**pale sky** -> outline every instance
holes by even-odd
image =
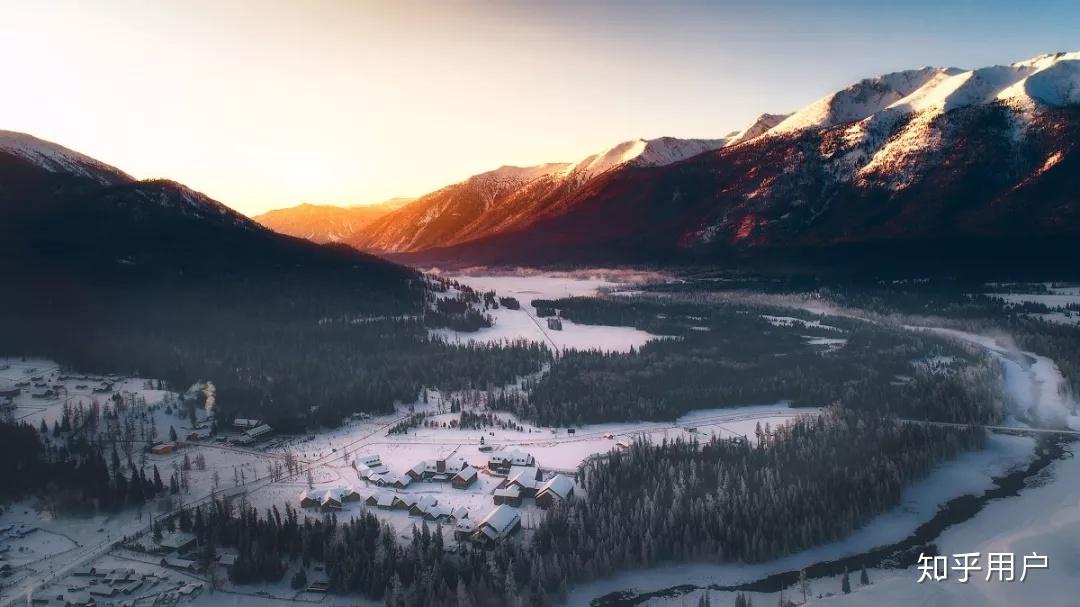
[[[27,132],[91,155],[141,178],[168,176],[249,214],[306,201],[349,204],[422,194],[499,165],[572,161],[636,136],[717,137],[742,127],[761,112],[789,112],[863,77],[926,65],[977,67],[1024,59],[1040,53],[1080,49],[1080,2],[914,1],[889,3],[822,0],[694,3],[588,2],[456,2],[270,1],[0,0],[0,128]]]

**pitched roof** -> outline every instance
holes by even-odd
[[[446,506],[435,505],[428,508],[425,513],[426,516],[435,519],[451,516],[452,511],[451,507]]]
[[[538,496],[547,493],[551,493],[562,499],[566,499],[574,489],[573,481],[568,477],[558,473],[557,475],[545,482],[540,488],[538,492]]]
[[[422,495],[417,501],[415,505],[425,511],[431,507],[438,505],[438,499],[431,495]]]
[[[536,488],[538,484],[536,479],[539,473],[538,468],[530,466],[512,466],[508,473],[506,482],[520,485],[529,488]]]
[[[516,485],[510,485],[505,487],[497,489],[494,491],[493,495],[500,497],[508,497],[515,498],[520,496],[521,491],[520,486]]]
[[[509,450],[504,450],[492,453],[489,459],[490,462],[522,462],[524,463],[533,461],[533,457],[529,454],[516,449],[511,449]]]
[[[520,516],[517,510],[512,507],[505,505],[499,505],[491,511],[480,521],[479,526],[482,528],[491,528],[499,535],[506,533],[511,528],[520,521]]]
[[[468,480],[476,477],[478,472],[477,469],[471,466],[467,466],[456,474],[454,478],[459,478],[463,480]]]

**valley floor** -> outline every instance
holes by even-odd
[[[213,441],[182,441],[194,429],[174,405],[179,396],[144,378],[100,378],[64,371],[48,360],[0,359],[0,378],[14,384],[36,377],[57,389],[51,398],[34,398],[26,391],[14,400],[11,418],[51,428],[66,408],[121,395],[147,410],[158,437],[167,437],[171,428],[182,436],[176,453],[139,455],[167,475],[187,457],[205,459],[205,468],[191,470],[189,491],[146,508],[85,518],[55,517],[35,502],[12,503],[0,516],[4,562],[11,566],[0,604],[25,604],[29,596],[54,596],[82,583],[71,574],[80,567],[133,568],[148,582],[139,593],[98,603],[117,606],[182,602],[203,605],[251,607],[289,602],[369,604],[360,597],[335,597],[290,589],[286,580],[276,585],[233,587],[218,570],[219,588],[212,594],[209,576],[163,567],[152,556],[118,547],[124,535],[146,534],[152,518],[222,495],[241,497],[260,510],[289,503],[298,509],[300,494],[349,487],[364,497],[386,493],[436,497],[441,505],[465,509],[474,521],[493,508],[492,492],[502,479],[483,470],[491,450],[516,449],[532,454],[545,475],[571,473],[586,459],[601,456],[626,441],[718,436],[745,436],[752,442],[756,425],[777,424],[818,410],[781,403],[694,411],[670,422],[592,424],[571,429],[538,427],[504,412],[492,412],[501,425],[476,430],[448,427],[459,415],[450,411],[450,401],[477,402],[475,394],[446,394],[431,390],[415,403],[400,404],[393,415],[350,420],[341,427],[305,436],[278,436],[253,447]],[[948,528],[937,541],[942,553],[1001,551],[1050,554],[1050,566],[1026,583],[940,582],[919,585],[915,569],[870,570],[871,586],[861,588],[853,576],[854,594],[839,597],[839,578],[812,579],[812,605],[1068,605],[1080,591],[1080,463],[1068,457],[1051,465],[1040,486],[1029,487],[1018,496],[992,502],[972,519]],[[927,478],[905,490],[901,504],[843,540],[766,563],[747,565],[670,565],[629,572],[571,589],[568,605],[584,605],[615,591],[649,592],[675,586],[743,583],[898,541],[934,515],[940,504],[959,496],[979,494],[993,484],[991,480],[1032,460],[1036,441],[1026,437],[991,434],[987,449],[942,465]],[[563,331],[549,331],[530,304],[531,299],[594,294],[601,289],[617,290],[619,284],[594,277],[456,277],[473,288],[519,297],[523,310],[496,309],[496,326],[486,334],[445,335],[452,339],[543,339],[555,349],[585,346],[624,351],[658,337],[635,329],[564,324]],[[416,481],[403,490],[374,486],[359,476],[355,462],[376,455],[392,473],[402,474],[421,461],[459,456],[481,470],[476,484],[457,490],[447,483]],[[1036,359],[1007,368],[1008,389],[1016,399],[1034,400],[1042,411],[1076,422],[1056,391],[1053,361]],[[401,510],[374,510],[406,541],[421,519]],[[644,603],[659,605],[696,604],[700,591],[693,590]],[[525,538],[542,513],[529,498],[520,507]],[[429,414],[424,424],[397,435],[387,431],[416,412]],[[1008,365],[1010,350],[978,336],[954,335],[1000,353]],[[282,473],[281,465],[293,458],[311,475]],[[776,595],[754,594],[755,605],[776,604]],[[345,504],[339,518],[366,508],[359,502]],[[211,410],[199,410],[195,426],[202,426]],[[715,591],[713,605],[734,600]],[[113,384],[108,392],[93,391],[102,380]]]

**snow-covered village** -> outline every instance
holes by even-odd
[[[0,56],[7,58],[0,130],[0,607],[849,607],[1080,607],[1080,264],[1080,4],[1064,2],[690,2],[308,1],[10,1],[0,11]]]

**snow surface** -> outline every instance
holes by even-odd
[[[776,114],[764,113],[759,116],[747,127],[741,131],[737,131],[729,135],[727,145],[734,145],[751,140],[764,134],[778,125],[792,115],[790,114]]]
[[[1080,304],[1080,295],[1076,294],[1034,294],[1012,293],[987,293],[986,295],[1002,300],[1009,304],[1037,303],[1045,305],[1050,308],[1063,308],[1071,304]]]
[[[985,567],[987,552],[1012,553],[1016,555],[1017,582],[986,581],[985,571],[973,572],[969,583],[958,583],[955,578],[946,581],[917,583],[918,570],[870,570],[871,586],[857,587],[853,580],[853,593],[815,600],[809,604],[843,607],[869,605],[927,605],[935,607],[1060,607],[1077,605],[1077,598],[1080,594],[1080,484],[1073,481],[1080,476],[1080,460],[1070,457],[1054,462],[1047,471],[1052,481],[1028,487],[1020,496],[990,503],[972,519],[950,527],[935,541],[942,554],[977,552],[981,554],[979,564]],[[1022,556],[1034,553],[1048,557],[1048,569],[1031,571],[1025,583],[1018,582]],[[841,583],[835,579],[814,581],[814,588],[838,592]],[[754,597],[755,603],[770,605],[774,599]],[[660,605],[673,603],[656,602],[651,604]]]
[[[456,343],[473,341],[488,343],[525,339],[542,343],[556,351],[571,349],[584,350],[594,349],[613,352],[627,352],[661,337],[630,327],[578,324],[563,318],[563,330],[547,329],[546,318],[536,317],[536,308],[530,304],[534,299],[554,299],[579,296],[594,296],[604,289],[616,289],[619,284],[600,277],[559,277],[517,274],[513,275],[461,275],[448,277],[479,291],[494,291],[501,297],[512,296],[519,300],[522,309],[514,310],[503,307],[488,312],[495,318],[495,325],[475,332],[459,332],[446,329],[433,330],[432,334]]]
[[[929,67],[892,73],[864,80],[822,98],[796,112],[768,131],[769,135],[785,134],[808,128],[825,128],[875,117],[880,120],[894,120],[900,116],[912,113],[938,114],[956,108],[1004,100],[1019,107],[1062,106],[1080,103],[1080,52],[1042,55],[1005,66],[993,66],[969,70],[954,68]]]
[[[1070,393],[1062,373],[1053,360],[1033,353],[1019,350],[1008,336],[1003,335],[996,337],[976,334],[948,328],[908,326],[911,330],[932,332],[977,345],[987,350],[1001,362],[1005,375],[1005,392],[1014,415],[1023,420],[1029,420],[1045,427],[1065,428],[1076,424],[1077,403]]]
[[[103,376],[93,374],[89,375],[64,371],[53,361],[46,359],[9,357],[0,359],[0,387],[9,387],[20,382],[29,381],[31,377],[40,376],[46,384],[59,392],[56,397],[45,399],[33,398],[29,388],[23,388],[21,393],[13,399],[14,408],[12,412],[12,420],[26,422],[37,428],[43,420],[51,428],[53,423],[61,419],[65,404],[89,406],[94,403],[101,405],[110,404],[114,395],[139,396],[145,404],[159,438],[167,438],[171,426],[179,433],[192,430],[189,417],[182,414],[179,409],[172,407],[172,413],[166,413],[165,408],[176,403],[177,395],[171,391],[153,389],[150,381],[144,378],[122,377],[112,383],[112,389],[106,393],[94,392],[94,388],[100,384]],[[201,410],[196,412],[198,422],[206,419],[207,411]],[[68,379],[59,379],[64,374]]]
[[[87,177],[106,185],[132,180],[132,178],[119,170],[87,156],[51,142],[45,141],[24,133],[0,130],[0,150],[23,158],[50,172],[57,173],[68,173]]]
[[[654,140],[636,139],[620,143],[605,151],[586,157],[565,171],[569,174],[575,174],[584,179],[594,177],[614,168],[625,164],[647,167],[663,166],[677,162],[705,152],[723,147],[728,143],[728,139],[682,139],[670,137],[662,137]]]
[[[825,128],[849,122],[858,121],[883,110],[918,90],[928,82],[943,74],[960,73],[957,68],[945,68],[925,67],[920,69],[897,72],[863,80],[837,92],[828,95],[801,109],[767,132],[771,135],[784,134],[808,128]]]

